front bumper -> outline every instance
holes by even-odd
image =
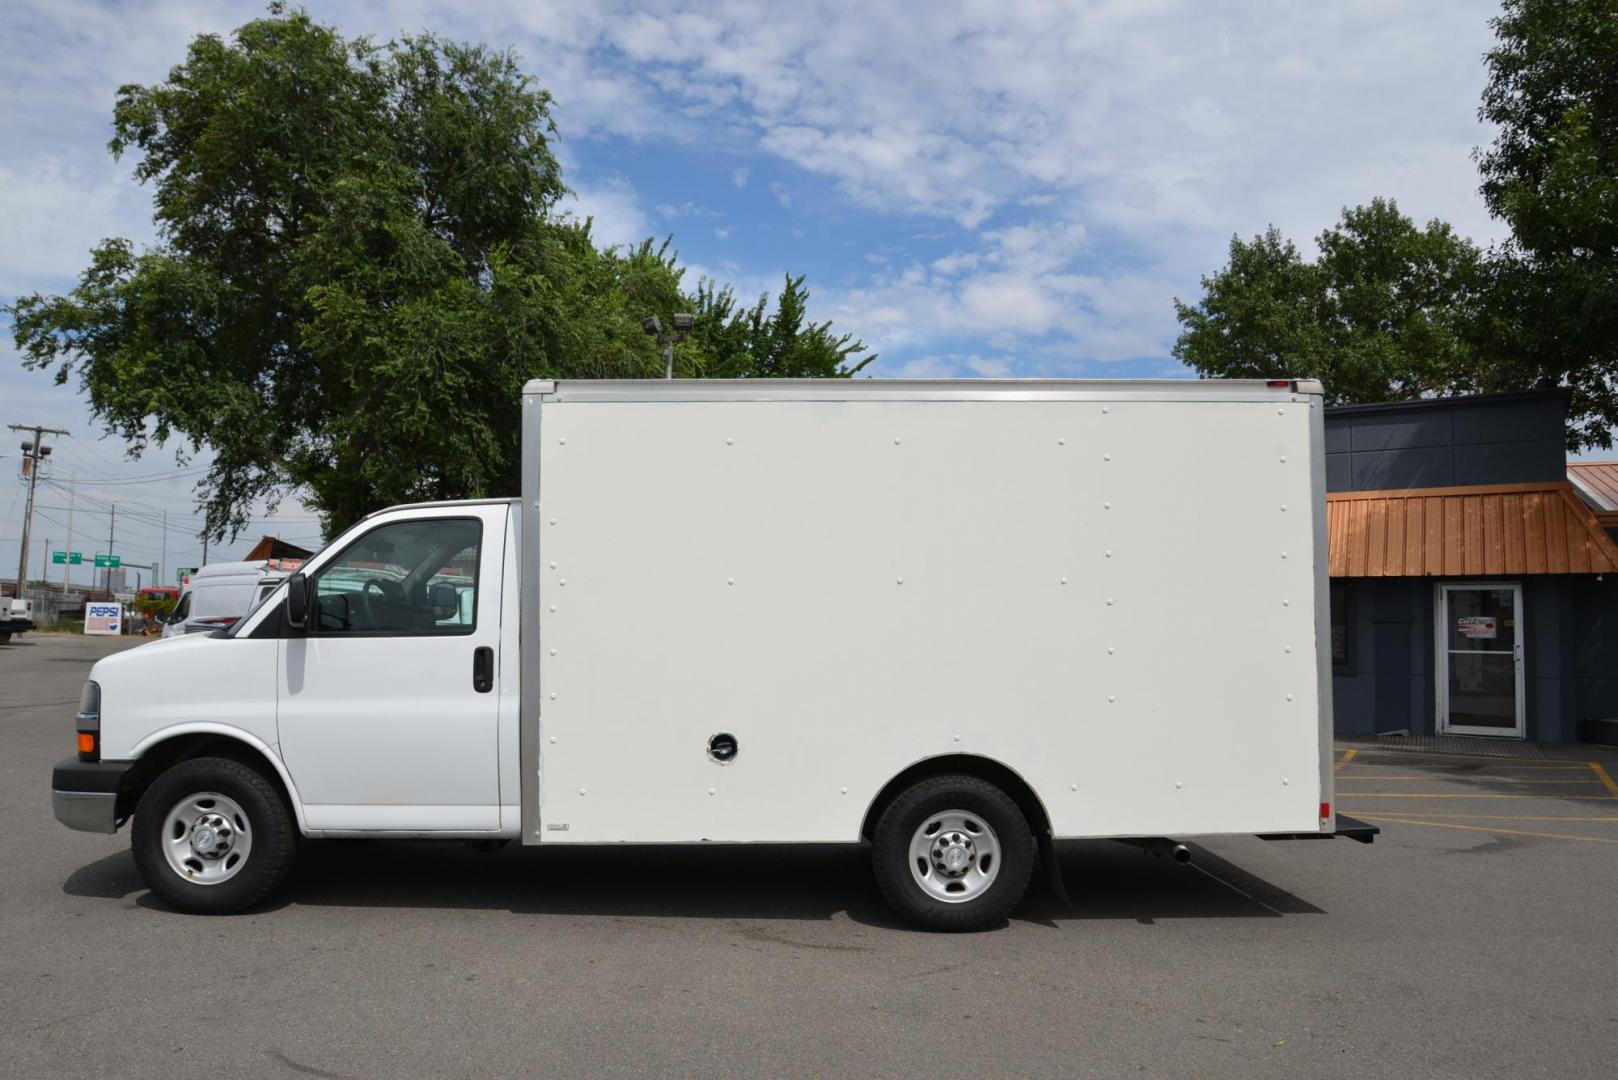
[[[133,762],[82,762],[75,756],[63,760],[54,767],[52,777],[52,803],[54,815],[59,822],[74,830],[109,834],[115,832],[119,823],[118,812],[119,797]]]

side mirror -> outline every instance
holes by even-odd
[[[308,586],[306,576],[301,572],[291,575],[287,583],[286,616],[289,626],[298,629],[306,628],[308,601]]]
[[[427,587],[427,597],[428,605],[435,619],[440,620],[446,619],[456,614],[461,606],[459,592],[454,586],[444,583],[435,583]]]

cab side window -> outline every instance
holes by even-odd
[[[418,636],[471,633],[476,627],[481,524],[476,519],[442,518],[384,524],[363,535],[315,576],[313,631],[321,635],[398,635]]]

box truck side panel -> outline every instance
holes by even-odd
[[[1061,837],[1314,831],[1325,786],[1316,623],[1316,489],[1310,424],[1319,399],[1289,393],[1197,396],[1182,386],[1160,401],[1139,393],[1071,399],[894,400],[850,392],[847,400],[545,400],[540,410],[538,546],[525,534],[525,572],[537,571],[539,646],[540,814],[545,842],[855,841],[872,800],[890,779],[922,758],[969,753],[1001,762],[1029,782]],[[715,735],[734,738],[734,755],[712,754]]]

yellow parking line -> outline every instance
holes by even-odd
[[[1397,823],[1421,825],[1430,827],[1483,832],[1493,834],[1514,835],[1618,845],[1618,839],[1590,837],[1567,834],[1556,834],[1541,832],[1466,825],[1447,822],[1427,821],[1408,818],[1377,815],[1362,815],[1368,820],[1374,821],[1381,820]]]
[[[1555,800],[1559,796],[1522,794],[1426,793],[1371,792],[1338,792],[1339,798],[1364,798],[1379,797],[1445,799],[1535,799],[1543,801]],[[1618,801],[1618,796],[1574,796],[1581,801]]]
[[[1497,754],[1478,753],[1474,754],[1431,751],[1397,750],[1385,750],[1379,747],[1369,747],[1366,753],[1375,754],[1391,759],[1435,759],[1442,760],[1460,758],[1488,760],[1507,765],[1522,763],[1526,767],[1563,764],[1564,760],[1552,759],[1525,759]],[[1583,764],[1579,762],[1571,762],[1576,765]]]
[[[1551,784],[1564,785],[1598,785],[1604,782],[1598,779],[1552,779],[1548,780],[1468,774],[1451,775],[1428,773],[1425,774],[1405,774],[1382,776],[1343,775],[1339,778],[1344,781],[1429,780],[1450,780],[1458,778],[1469,781],[1474,780],[1543,785]]]
[[[1614,797],[1618,797],[1618,784],[1600,763],[1591,761],[1587,764],[1594,772],[1601,782]]]
[[[1512,762],[1500,762],[1490,765],[1471,762],[1461,763],[1448,763],[1436,761],[1378,761],[1374,759],[1360,758],[1353,767],[1374,771],[1392,770],[1405,768],[1462,772],[1469,772],[1482,768],[1497,768],[1528,772],[1552,772],[1587,771],[1590,763],[1584,762],[1562,765],[1531,765]]]
[[[1336,765],[1336,769],[1339,771],[1356,757],[1358,753],[1358,748],[1348,750]]]

